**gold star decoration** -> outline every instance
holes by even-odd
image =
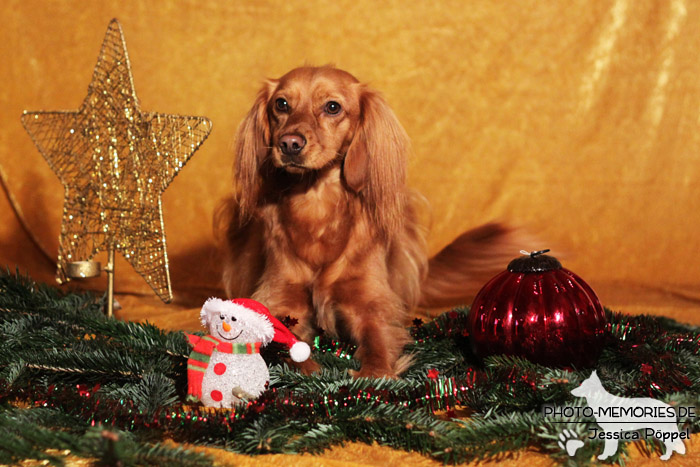
[[[126,46],[120,24],[115,18],[110,22],[86,97],[78,111],[51,111],[23,112],[22,123],[41,153],[64,186],[64,204],[59,246],[57,279],[60,284],[70,279],[65,271],[70,262],[91,260],[99,251],[119,251],[164,302],[172,301],[172,296],[161,202],[162,193],[208,136],[212,126],[208,118],[141,112],[135,91]]]

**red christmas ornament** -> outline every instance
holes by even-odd
[[[482,358],[493,354],[504,354],[524,357],[534,362],[551,366],[570,366],[583,367],[592,366],[600,355],[606,322],[604,310],[592,288],[574,273],[562,267],[556,258],[543,254],[550,250],[542,250],[512,260],[507,269],[490,280],[480,291],[473,302],[469,316],[472,349],[476,355]]]

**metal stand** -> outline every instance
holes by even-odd
[[[107,314],[108,318],[113,318],[114,294],[114,280],[115,264],[114,257],[115,259],[114,251],[115,253],[114,247],[110,247],[108,251],[108,263],[104,270],[106,271],[108,280],[107,297]]]
[[[99,276],[103,269],[107,274],[108,283],[107,286],[107,301],[105,309],[106,313],[109,318],[113,317],[114,305],[114,283],[115,261],[115,250],[113,246],[108,248],[108,264],[102,269],[100,262],[92,261],[79,261],[68,263],[66,269],[66,275],[72,279],[85,279]]]

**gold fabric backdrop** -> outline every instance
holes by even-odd
[[[128,45],[136,88],[143,110],[207,116],[215,123],[212,135],[164,195],[164,213],[176,293],[216,287],[216,256],[210,256],[212,241],[211,216],[216,202],[230,191],[233,134],[264,77],[277,77],[298,65],[335,63],[383,92],[412,138],[415,153],[410,166],[410,184],[424,193],[433,206],[431,249],[436,251],[463,230],[494,219],[525,227],[544,241],[524,248],[551,247],[571,269],[593,283],[620,281],[697,295],[700,276],[700,236],[696,233],[700,208],[700,4],[688,1],[523,1],[513,2],[231,1],[80,2],[82,1],[6,1],[2,32],[0,159],[9,187],[25,214],[29,226],[52,255],[57,251],[63,188],[19,124],[22,110],[77,109],[84,97],[107,25],[112,17],[120,18]],[[2,260],[20,264],[44,280],[54,273],[25,244],[11,212],[2,207]],[[148,292],[148,287],[124,265],[118,271],[118,289]]]
[[[0,195],[0,264],[17,265],[38,279],[53,282],[64,190],[19,123],[22,110],[76,110],[84,98],[109,20],[117,16],[123,27],[142,111],[208,116],[214,123],[213,133],[164,194],[163,208],[176,304],[159,304],[144,281],[121,259],[117,265],[117,290],[125,307],[123,316],[198,329],[195,308],[209,295],[220,294],[211,218],[218,200],[231,191],[232,138],[264,77],[276,77],[299,65],[333,63],[382,91],[412,138],[414,150],[408,180],[433,204],[430,250],[436,251],[464,230],[494,219],[522,227],[542,241],[523,249],[551,248],[564,264],[591,283],[607,306],[627,312],[654,312],[700,324],[700,145],[700,2],[687,0],[429,1],[316,0],[292,1],[49,1],[5,0],[0,38],[0,160],[9,193]],[[51,262],[34,246],[12,207],[11,197],[22,212],[29,230],[51,257]],[[104,288],[104,278],[92,281],[89,286]]]

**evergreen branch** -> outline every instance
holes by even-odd
[[[190,349],[183,333],[164,331],[152,325],[105,319],[100,301],[89,294],[62,293],[15,273],[0,272],[0,431],[9,433],[0,439],[0,463],[12,463],[24,459],[36,459],[59,465],[65,461],[64,451],[99,462],[132,464],[209,463],[203,457],[178,448],[152,443],[165,435],[179,442],[211,445],[246,454],[269,452],[317,452],[347,441],[372,442],[421,453],[449,463],[498,458],[527,447],[549,453],[556,461],[586,463],[601,449],[601,441],[586,439],[594,419],[557,424],[541,415],[542,406],[578,403],[569,392],[588,376],[591,370],[552,368],[515,357],[493,356],[481,362],[472,354],[466,334],[468,309],[456,309],[411,330],[415,341],[405,349],[413,354],[413,363],[402,379],[353,379],[347,370],[360,368],[352,345],[323,336],[316,342],[314,356],[323,368],[319,374],[307,377],[292,370],[283,362],[286,352],[271,344],[262,352],[270,371],[270,388],[256,400],[232,411],[183,406],[187,375],[186,362]],[[700,330],[665,318],[623,315],[606,310],[609,319],[607,340],[596,369],[607,390],[613,394],[657,397],[673,405],[700,406]],[[566,426],[587,442],[571,460],[558,444],[558,436]],[[450,413],[456,405],[471,409],[472,420],[440,420],[433,411],[440,409]],[[680,420],[693,431],[700,431],[698,417]],[[16,402],[48,408],[12,409]],[[621,442],[616,461],[624,462],[625,445]],[[114,426],[106,432],[99,424]],[[651,441],[645,449],[659,448]]]
[[[128,400],[132,401],[137,409],[148,414],[154,414],[160,409],[174,405],[178,401],[179,397],[176,391],[175,382],[171,379],[160,373],[151,372],[144,375],[141,379],[136,382],[128,382],[122,385],[116,384],[109,384],[100,388],[98,393],[110,399],[117,400]]]
[[[9,464],[25,459],[47,460],[51,465],[64,465],[65,456],[72,455],[95,460],[105,465],[182,465],[211,465],[211,461],[204,455],[187,450],[181,447],[174,447],[137,441],[130,433],[118,431],[107,431],[98,427],[91,427],[83,422],[56,409],[32,408],[34,409],[8,409],[0,412],[0,431],[4,433],[0,440],[0,463]],[[59,452],[55,454],[46,452],[50,449]]]

